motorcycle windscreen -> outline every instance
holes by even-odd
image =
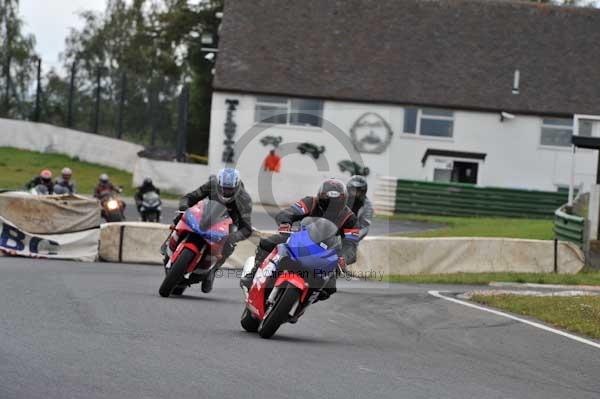
[[[221,225],[220,227],[224,227],[223,224],[229,219],[229,215],[225,206],[218,202],[206,199],[186,211],[185,218],[188,225],[194,232],[212,241],[217,241],[227,236],[229,231],[220,231],[223,229],[213,229],[214,226]],[[226,223],[228,228],[228,223]]]
[[[160,197],[155,191],[151,191],[143,194],[142,199],[143,203],[146,204],[151,207],[153,206],[157,206],[160,201]]]
[[[292,234],[287,242],[288,249],[294,260],[298,261],[304,268],[314,269],[319,269],[325,271],[333,271],[337,266],[337,251],[341,246],[341,240],[338,234],[338,228],[329,220],[322,218],[309,217],[304,219],[301,224],[301,231]]]

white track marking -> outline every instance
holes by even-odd
[[[468,302],[445,296],[438,291],[432,290],[427,293],[433,296],[439,298],[465,306],[483,311],[507,318],[553,333],[596,348],[600,350],[600,343],[595,342],[554,328],[545,325],[521,318],[502,312],[481,306]]]

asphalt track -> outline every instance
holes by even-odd
[[[427,290],[457,290],[446,286],[391,285],[364,281],[339,282],[340,292],[326,302],[317,304],[295,325],[284,325],[272,340],[264,340],[240,329],[241,297],[236,278],[218,278],[214,292],[206,296],[196,287],[186,297],[163,299],[156,293],[163,274],[160,268],[150,266],[50,261],[0,257],[0,399],[129,398],[364,398],[600,398],[600,351],[587,345],[515,321],[433,297]]]

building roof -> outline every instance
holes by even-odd
[[[216,90],[273,94],[355,101],[391,103],[502,111],[518,113],[565,115],[578,113],[600,114],[600,10],[588,8],[559,7],[532,3],[496,0],[253,0],[226,0],[214,86]],[[512,93],[514,74],[517,68],[520,72],[520,91],[518,95]]]

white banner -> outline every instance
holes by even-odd
[[[99,228],[72,233],[47,235],[33,234],[23,231],[7,220],[0,216],[0,250],[6,254],[38,258],[65,259],[84,261],[92,261],[96,260],[98,253]]]

